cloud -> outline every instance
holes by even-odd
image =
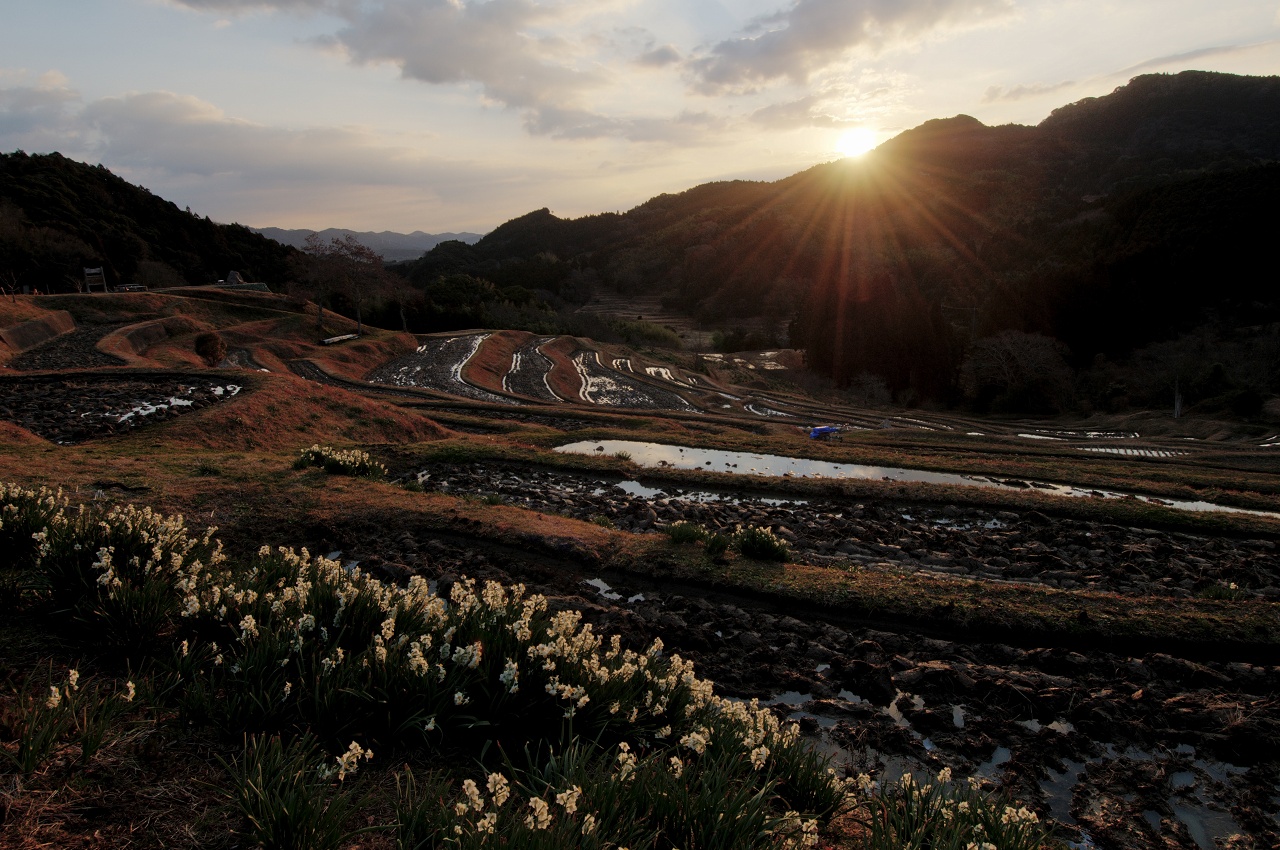
[[[804,84],[815,71],[835,63],[854,50],[876,53],[889,47],[912,43],[941,30],[988,22],[1010,15],[1014,0],[798,0],[787,10],[760,19],[741,36],[716,43],[706,54],[689,61],[687,68],[695,89],[705,94],[749,89],[781,78]]]
[[[317,11],[325,11],[343,5],[342,0],[164,0],[168,5],[203,12],[229,13],[233,14],[256,11],[296,10]]]
[[[589,139],[611,137],[619,137],[637,143],[662,143],[689,147],[713,143],[731,125],[726,119],[704,111],[684,111],[671,118],[633,117],[618,118],[588,110],[545,107],[526,113],[525,128],[531,135],[545,135],[561,139]]]
[[[248,181],[287,184],[308,182],[392,186],[408,183],[430,186],[441,193],[478,173],[463,164],[426,156],[411,149],[385,145],[364,129],[348,127],[278,128],[232,118],[215,106],[194,97],[159,91],[105,98],[85,106],[75,120],[89,131],[94,153],[106,161],[175,177],[231,177]]]
[[[1008,88],[1000,86],[990,86],[983,95],[983,103],[990,103],[1000,101],[1015,101],[1027,98],[1043,96],[1076,85],[1075,81],[1068,80],[1053,84],[1037,83],[1026,85],[1021,84]]]
[[[828,101],[816,96],[809,96],[797,100],[769,105],[756,110],[748,116],[751,122],[770,129],[785,130],[806,127],[821,127],[832,128],[852,126],[861,122],[831,115],[831,110],[824,108]]]
[[[668,44],[645,52],[635,60],[636,64],[646,67],[662,67],[677,63],[681,58],[679,51],[673,46]]]
[[[86,102],[69,86],[20,84],[30,80],[0,74],[0,150],[57,151],[75,160],[106,163],[115,173],[166,198],[222,221],[316,227],[357,223],[376,230],[411,222],[413,227],[438,230],[487,229],[501,213],[511,214],[546,203],[527,172],[519,167],[446,158],[385,142],[361,127],[282,128],[241,120],[198,98],[164,91],[141,92]]]
[[[60,138],[68,131],[67,120],[68,107],[81,101],[81,95],[69,86],[66,78],[60,72],[52,71],[40,75],[33,83],[27,71],[0,71],[0,83],[15,82],[19,84],[0,89],[0,138],[9,140],[4,149],[24,148],[41,149]]]
[[[1114,76],[1126,76],[1144,71],[1171,65],[1184,65],[1188,62],[1204,58],[1236,55],[1280,44],[1280,40],[1272,40],[1243,44],[1216,46],[1197,49],[1181,53],[1154,58],[1115,72]]]
[[[389,62],[399,67],[403,77],[434,84],[479,83],[487,97],[508,107],[527,108],[549,103],[561,105],[573,101],[579,94],[605,82],[599,71],[574,68],[575,46],[553,31],[573,10],[567,6],[542,6],[526,0],[492,0],[482,3],[466,3],[443,0],[393,0],[346,15],[347,23],[333,38],[333,43],[344,49],[355,63]]]
[[[674,45],[657,46],[644,28],[616,28],[616,12],[634,0],[320,0],[168,0],[191,9],[221,13],[266,9],[282,11],[320,11],[335,15],[341,24],[330,34],[311,41],[315,45],[335,51],[355,65],[393,64],[404,78],[430,84],[477,87],[483,100],[518,111],[529,134],[578,139],[610,136],[643,140],[686,139],[685,120],[678,117],[666,133],[657,128],[665,119],[612,117],[592,108],[593,96],[608,96],[618,77],[609,69],[619,55],[643,50],[636,63],[656,69],[678,63],[681,57]],[[588,24],[598,17],[630,44],[622,51],[617,41],[592,30]],[[638,37],[648,43],[634,45]]]

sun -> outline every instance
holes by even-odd
[[[878,140],[876,131],[865,126],[844,131],[836,141],[835,150],[844,157],[855,157],[863,155],[876,147]]]

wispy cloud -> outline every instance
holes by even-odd
[[[648,67],[662,67],[680,62],[681,53],[672,45],[667,44],[648,51],[640,55],[636,60],[636,64]]]
[[[312,40],[318,46],[337,51],[355,65],[389,64],[399,69],[402,78],[434,85],[473,86],[483,101],[518,111],[525,129],[531,134],[576,139],[610,136],[642,141],[688,141],[689,112],[676,110],[674,115],[628,116],[598,105],[614,94],[624,64],[660,69],[678,64],[682,53],[672,44],[658,44],[646,30],[634,27],[622,31],[632,63],[618,57],[618,40],[590,24],[594,21],[609,31],[618,27],[612,14],[631,4],[632,0],[320,0],[168,0],[174,5],[222,14],[269,9],[284,12],[311,11],[334,15],[339,23],[331,34]]]
[[[729,120],[706,111],[684,111],[672,117],[616,117],[589,110],[545,107],[526,114],[525,128],[531,134],[563,139],[590,139],[610,137],[621,137],[633,142],[670,144],[685,147],[696,147],[714,143],[732,125]]]
[[[1068,80],[1052,84],[1041,83],[1021,84],[1010,87],[994,86],[989,87],[984,94],[983,103],[991,103],[1001,101],[1014,101],[1051,94],[1076,85],[1075,81]]]
[[[1126,76],[1149,70],[1170,66],[1184,66],[1189,62],[1199,59],[1237,55],[1277,45],[1280,41],[1275,39],[1258,42],[1239,44],[1204,47],[1180,53],[1153,58],[1117,71],[1113,76]],[[1278,13],[1278,23],[1280,23],[1280,13]]]
[[[827,67],[857,50],[872,54],[894,46],[915,43],[942,30],[971,26],[1004,18],[1013,12],[1013,0],[798,0],[788,9],[760,19],[738,37],[722,41],[688,63],[690,78],[696,89],[706,94],[746,90],[780,79],[804,84],[815,71]]]

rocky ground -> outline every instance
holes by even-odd
[[[712,530],[731,530],[738,526],[772,527],[802,560],[898,571],[928,571],[991,580],[1010,580],[1065,589],[1087,588],[1134,595],[1253,597],[1280,600],[1280,550],[1273,541],[1204,536],[1048,517],[1035,511],[1026,514],[944,505],[881,505],[825,499],[782,501],[770,497],[656,490],[630,482],[609,482],[543,469],[473,464],[431,466],[417,474],[425,489],[499,497],[511,504],[581,519],[607,518],[618,528],[633,532],[657,531],[678,520],[698,523]]]
[[[96,347],[100,339],[126,325],[122,323],[109,324],[86,324],[69,333],[54,338],[13,358],[8,364],[10,368],[21,371],[32,371],[93,368],[124,365],[124,360],[100,351]]]
[[[347,549],[336,555],[393,582],[424,574],[444,591],[462,575],[506,582],[519,581],[550,597],[553,608],[577,608],[601,630],[620,634],[635,648],[661,636],[668,650],[692,658],[723,695],[770,703],[781,717],[792,719],[847,772],[871,771],[884,782],[911,770],[922,777],[947,767],[1005,790],[1063,826],[1063,836],[1086,848],[1204,848],[1220,846],[1232,835],[1244,836],[1231,846],[1265,848],[1280,843],[1280,723],[1277,718],[1280,667],[1178,658],[1161,654],[1133,657],[1110,653],[956,642],[840,625],[817,613],[691,588],[586,572],[569,564],[466,540],[412,535],[385,538],[375,535],[359,540],[315,540],[312,545]]]
[[[0,419],[15,423],[54,443],[69,444],[123,433],[143,425],[155,423],[202,408],[234,396],[241,387],[211,378],[196,378],[192,376],[120,376],[95,374],[67,377],[0,377]]]

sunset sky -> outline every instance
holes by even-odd
[[[510,218],[544,206],[561,216],[627,209],[653,196],[717,179],[776,179],[878,142],[930,118],[966,113],[988,123],[1037,123],[1059,104],[1107,93],[1137,74],[1198,69],[1248,74],[1280,74],[1280,0],[496,0],[0,0],[0,151],[55,152],[96,164],[214,220],[258,226],[484,232]]]

